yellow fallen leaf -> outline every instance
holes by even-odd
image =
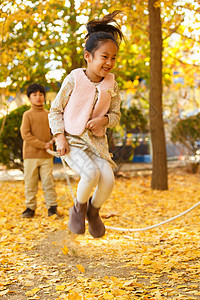
[[[190,288],[198,289],[198,285],[194,284],[190,285]]]
[[[57,290],[55,291],[61,291],[65,290],[66,286],[67,285],[63,284],[61,285],[56,285],[55,289]]]
[[[34,282],[32,281],[26,280],[28,281],[25,281],[24,285],[27,286],[31,286],[29,287],[34,286]]]
[[[64,255],[68,254],[68,248],[65,244],[64,247],[63,246],[62,251]]]
[[[187,288],[187,286],[185,285],[177,285],[176,289],[177,288],[178,289]]]
[[[107,226],[111,226],[111,223],[109,221],[105,221],[105,225]]]
[[[96,296],[92,293],[87,293],[86,291],[85,295],[86,299],[94,299],[95,297]]]
[[[147,265],[151,264],[151,260],[147,258],[144,258],[143,261],[143,265]]]
[[[31,290],[26,292],[25,295],[28,296],[32,296],[34,295],[39,291],[41,290],[39,288],[35,288]]]
[[[20,232],[19,228],[15,227],[13,230],[13,233],[19,233]]]
[[[81,296],[76,292],[75,291],[71,291],[68,295],[68,298],[66,299],[71,300],[82,300],[82,296]]]
[[[137,284],[136,280],[137,282],[137,279],[132,279],[134,280],[129,280],[124,283],[123,286],[133,286]]]
[[[9,291],[9,289],[7,289],[3,291],[0,291],[0,296],[6,295]]]
[[[84,273],[85,271],[84,267],[80,264],[76,265],[76,267],[77,267],[79,271]]]
[[[94,281],[90,283],[90,287],[92,288],[101,286],[99,284],[99,282]]]
[[[170,249],[166,249],[165,251],[165,255],[168,256],[172,254],[171,250]]]
[[[26,277],[28,279],[34,279],[35,278],[34,274],[30,273],[28,273]]]
[[[112,294],[108,293],[104,293],[103,295],[103,299],[114,299],[114,296]]]
[[[6,223],[7,219],[7,218],[2,217],[1,219],[0,217],[0,224],[2,224],[2,225]]]
[[[110,276],[112,277],[110,278],[113,282],[118,283],[121,281],[116,277],[114,276]]]

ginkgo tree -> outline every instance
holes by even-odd
[[[141,52],[148,55],[147,66],[150,62],[150,67],[149,71],[150,77],[149,85],[150,91],[149,99],[150,103],[150,126],[153,154],[152,188],[159,189],[167,189],[167,176],[166,153],[165,138],[163,118],[163,84],[171,84],[173,76],[173,70],[181,67],[187,69],[188,73],[186,83],[193,84],[190,80],[194,80],[195,73],[199,73],[198,64],[194,63],[190,58],[193,53],[195,44],[198,46],[198,41],[194,33],[194,26],[187,27],[186,21],[186,17],[190,12],[193,16],[193,25],[198,17],[197,1],[187,1],[165,1],[165,2],[153,0],[147,2],[143,1],[127,1],[126,3],[118,2],[118,5],[122,5],[127,14],[127,18],[131,24],[132,32],[132,41],[134,44],[134,33],[138,32],[138,28],[143,29],[143,34],[136,35],[135,44],[143,45],[142,49],[145,49],[147,44],[149,46],[146,52]],[[173,49],[172,34],[176,34],[182,47]]]
[[[78,31],[81,25],[77,21],[78,16],[76,12],[74,0],[68,1],[67,6],[65,1],[27,1],[19,0],[10,2],[4,1],[0,4],[1,16],[0,39],[1,37],[1,51],[2,55],[0,60],[1,70],[0,78],[2,83],[8,81],[12,83],[6,88],[12,91],[23,88],[31,82],[41,82],[57,91],[58,87],[55,78],[50,76],[48,81],[47,72],[61,69],[61,74],[68,72],[72,69],[83,64],[83,58],[79,55],[78,50],[82,45],[82,38]]]
[[[27,82],[40,80],[58,91],[58,86],[54,76],[45,76],[60,69],[60,74],[64,76],[72,69],[84,65],[83,53],[85,30],[85,24],[89,18],[100,17],[114,9],[118,9],[123,11],[122,22],[125,39],[120,48],[118,62],[115,72],[122,88],[127,80],[134,80],[136,76],[146,80],[149,84],[150,43],[149,38],[149,15],[147,1],[139,1],[131,0],[124,2],[119,0],[115,1],[109,0],[105,2],[94,0],[80,2],[73,0],[68,1],[58,0],[34,1],[18,0],[12,1],[2,0],[0,4],[0,10],[1,14],[0,23],[0,31],[1,67],[0,78],[2,82],[9,78],[11,83],[7,89],[18,89],[23,87]],[[193,24],[187,25],[185,20],[188,11],[196,12],[193,17],[195,23],[195,16],[198,12],[197,6],[191,3],[196,1],[174,1],[170,0],[163,2],[159,1],[155,1],[156,5],[161,8],[163,51],[163,83],[168,84],[172,82],[172,70],[179,66],[183,63],[186,68],[186,62],[191,72],[187,72],[188,76],[188,82],[192,83],[192,78],[191,73],[197,71],[198,64],[194,63],[190,65],[192,51],[198,43],[198,36],[194,34]],[[171,39],[171,36],[176,34],[176,38]],[[199,30],[196,25],[196,32]],[[176,45],[173,43],[177,40]]]
[[[195,3],[189,4],[184,2],[185,6],[180,4],[179,1],[168,1],[164,3],[160,1],[150,0],[148,2],[149,11],[150,31],[151,66],[150,69],[150,123],[153,152],[153,159],[152,188],[161,189],[167,189],[167,176],[166,155],[165,138],[163,122],[162,96],[163,86],[163,77],[162,75],[164,58],[168,56],[166,51],[164,55],[163,44],[163,39],[166,39],[174,33],[178,34],[186,40],[188,41],[191,36],[189,36],[184,25],[186,9],[187,10],[193,11],[195,7]],[[195,40],[193,39],[189,46],[192,47],[192,51],[189,51],[189,48],[185,47],[184,50],[187,54],[185,56],[182,49],[177,49],[176,59],[174,56],[174,64],[177,68],[177,56],[182,55],[183,60],[179,58],[178,63],[184,64],[184,60],[188,60],[188,53],[192,54]],[[190,59],[190,76],[193,75],[193,80],[195,70],[192,62]],[[175,14],[173,9],[177,9]],[[166,19],[167,27],[164,22]],[[165,27],[165,31],[161,32]],[[160,13],[164,11],[163,15]],[[165,63],[168,61],[167,58]]]

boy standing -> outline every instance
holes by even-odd
[[[44,109],[45,93],[45,89],[42,85],[33,83],[27,87],[27,95],[31,104],[31,108],[23,114],[22,122],[20,130],[23,141],[24,176],[25,184],[26,210],[22,213],[22,217],[27,218],[31,218],[34,216],[36,207],[37,207],[36,196],[38,189],[39,176],[40,176],[44,193],[46,205],[48,210],[48,217],[55,214],[58,215],[57,211],[56,194],[54,186],[52,173],[53,169],[53,159],[51,155],[46,152],[46,149],[52,149],[51,133],[48,121],[48,111]]]

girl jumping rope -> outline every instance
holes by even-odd
[[[68,226],[71,231],[76,234],[83,234],[85,231],[85,217],[88,221],[90,234],[95,238],[102,237],[105,233],[105,227],[99,215],[99,211],[102,205],[109,197],[112,191],[114,184],[114,176],[112,168],[115,164],[109,153],[107,138],[106,133],[106,128],[114,127],[118,124],[120,117],[120,103],[119,90],[114,76],[111,72],[114,67],[119,45],[123,36],[119,26],[115,19],[120,11],[116,11],[100,19],[95,19],[88,22],[84,58],[87,63],[87,69],[79,68],[72,71],[65,79],[58,94],[52,104],[49,115],[49,121],[52,132],[56,139],[56,146],[60,156],[64,156],[66,163],[76,172],[80,175],[80,180],[77,187],[76,201],[69,211],[69,221]],[[95,187],[93,195],[90,195]]]

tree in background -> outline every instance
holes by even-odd
[[[149,97],[150,105],[150,127],[152,144],[153,156],[153,168],[151,186],[154,189],[164,190],[168,188],[167,171],[167,161],[166,148],[164,128],[163,118],[162,103],[162,36],[161,27],[160,8],[155,6],[155,0],[149,0],[148,6],[149,10],[149,18],[150,28],[149,32],[150,36],[150,99]]]
[[[118,9],[123,6],[127,20],[125,23],[126,27],[126,35],[128,39],[122,48],[124,57],[119,59],[118,70],[118,74],[122,75],[124,73],[124,79],[134,81],[134,76],[144,77],[150,89],[150,111],[151,139],[153,147],[153,166],[152,183],[151,185],[153,189],[167,189],[168,185],[167,180],[167,170],[165,138],[163,116],[162,101],[163,91],[162,84],[169,85],[172,83],[173,73],[175,67],[179,68],[180,64],[185,67],[184,62],[185,57],[183,50],[192,55],[194,44],[198,42],[192,35],[192,26],[187,30],[185,21],[187,12],[192,12],[195,18],[194,10],[196,6],[188,2],[181,3],[178,1],[136,1],[132,0],[124,2],[120,1],[107,1],[108,9],[112,9],[113,5]],[[181,47],[181,49],[177,47],[173,48],[173,34],[175,34],[180,38],[179,42],[185,44],[185,49]],[[194,63],[187,63],[187,68],[190,78],[194,78],[197,68],[193,68]],[[138,61],[141,61],[141,68],[136,68],[136,74],[134,74],[135,66],[139,65]],[[132,60],[127,53],[131,53]],[[181,42],[187,40],[187,44]],[[151,64],[151,70],[148,68]],[[148,72],[150,75],[150,81],[149,79]],[[134,56],[132,50],[132,49],[134,49]],[[150,35],[150,40],[147,39]],[[192,43],[189,42],[191,38]],[[190,44],[192,48],[188,47]],[[120,73],[122,69],[124,72]],[[148,27],[150,22],[150,28]]]
[[[6,88],[14,91],[23,87],[27,82],[40,80],[46,85],[57,91],[59,88],[58,83],[62,78],[57,79],[51,74],[60,70],[64,77],[71,69],[84,65],[82,49],[84,45],[85,25],[89,18],[99,17],[116,9],[121,9],[124,13],[121,18],[126,40],[121,46],[115,71],[122,88],[126,80],[134,80],[137,75],[149,84],[149,72],[150,54],[148,2],[131,0],[127,1],[117,0],[109,0],[105,2],[98,0],[83,1],[67,0],[27,1],[23,0],[13,1],[2,0],[0,4],[0,47],[2,55],[0,59],[1,67],[0,78],[2,82],[9,78],[13,84]],[[194,31],[195,16],[199,11],[198,6],[191,3],[171,0],[163,2],[159,0],[154,2],[161,10],[163,41],[163,81],[165,85],[172,82],[172,70],[181,66],[187,69],[186,75],[191,85],[194,72],[198,72],[198,59],[191,59],[191,55],[198,51],[198,26]],[[193,14],[194,24],[186,22],[189,11]]]
[[[3,0],[0,4],[1,19],[0,34],[0,49],[2,54],[0,61],[1,70],[0,77],[0,82],[11,82],[3,92],[7,89],[7,94],[17,90],[23,89],[32,82],[39,82],[48,87],[57,91],[59,87],[58,82],[51,73],[61,69],[63,75],[68,72],[77,67],[83,65],[84,61],[78,49],[82,48],[83,38],[78,32],[81,24],[77,21],[78,17],[75,7],[75,1],[71,0],[65,5],[66,1],[61,0],[57,1],[19,1],[9,1]]]
[[[123,89],[125,81],[130,80],[134,81],[137,76],[149,83],[150,43],[149,39],[148,6],[148,2],[131,0],[125,2],[120,0],[109,0],[105,2],[99,0],[81,1],[79,5],[76,0],[70,0],[66,1],[62,0],[30,1],[12,1],[2,0],[0,4],[0,11],[1,15],[0,24],[0,46],[2,55],[0,61],[1,67],[0,78],[2,83],[8,78],[12,84],[6,88],[7,92],[15,91],[34,81],[39,81],[57,91],[59,88],[58,84],[62,80],[61,76],[64,76],[74,68],[80,66],[84,66],[83,53],[85,30],[85,24],[89,18],[100,17],[106,13],[113,11],[113,9],[121,9],[124,13],[121,18],[126,39],[125,43],[122,43],[117,61],[117,67],[115,71],[121,87]],[[193,47],[198,45],[198,38],[192,30],[192,25],[187,25],[184,20],[187,11],[192,11],[198,14],[198,9],[190,3],[181,3],[178,1],[169,0],[160,4],[161,1],[155,1],[156,6],[161,6],[161,13],[163,37],[163,81],[166,85],[172,82],[172,69],[181,64],[187,62],[188,66],[187,70],[188,78],[193,78],[191,72],[195,73],[198,69],[194,70],[193,65],[199,66],[196,62],[189,66],[190,60],[185,57],[195,51]],[[61,77],[56,79],[54,74],[60,70]],[[171,39],[171,35],[175,35],[176,39]]]

